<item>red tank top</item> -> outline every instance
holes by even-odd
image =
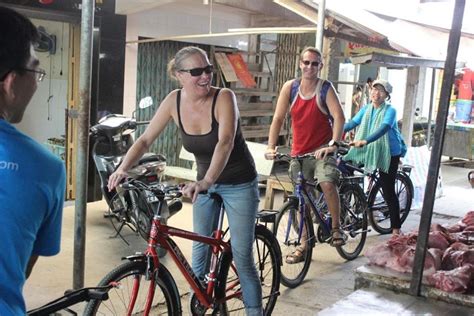
[[[293,137],[291,155],[299,155],[311,152],[322,146],[327,144],[332,139],[332,127],[328,116],[321,112],[321,111],[317,105],[316,95],[309,99],[303,99],[299,93],[298,93],[296,98],[290,109]]]

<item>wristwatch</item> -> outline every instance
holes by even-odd
[[[332,139],[332,140],[329,141],[328,146],[332,147],[333,146],[339,147],[339,146],[338,142]]]

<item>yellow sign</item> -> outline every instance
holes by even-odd
[[[367,54],[375,52],[394,55],[398,55],[398,52],[384,49],[376,48],[357,43],[353,42],[347,42],[347,43],[344,50],[344,57],[348,57],[356,55]]]

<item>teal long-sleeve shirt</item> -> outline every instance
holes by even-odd
[[[396,117],[396,110],[389,104],[387,104],[388,107],[386,111],[381,125],[372,133],[365,139],[368,144],[378,139],[384,135],[384,134],[388,133],[391,156],[404,156],[406,152],[406,147],[400,132],[398,128]],[[368,104],[363,107],[360,110],[351,120],[344,125],[344,132],[350,131],[361,124],[364,115],[366,115],[369,104]],[[369,123],[371,128],[374,121],[374,117],[371,117]],[[376,111],[372,111],[372,115],[374,115]]]

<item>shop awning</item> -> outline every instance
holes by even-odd
[[[420,67],[437,68],[442,69],[445,65],[445,60],[438,60],[418,57],[408,56],[392,55],[375,52],[369,54],[359,55],[350,57],[352,64],[369,64],[381,67],[394,68],[403,68],[419,66]],[[465,66],[465,62],[456,62],[456,68],[461,68]]]
[[[324,33],[326,37],[334,37],[374,47],[385,49],[390,49],[413,56],[442,61],[446,59],[449,30],[414,22],[370,12],[359,7],[357,1],[348,1],[332,0],[326,2],[326,16],[329,21],[326,26]],[[463,32],[461,37],[457,60],[466,62],[474,65],[474,34]],[[306,17],[310,16],[311,22],[316,24],[315,14],[318,10],[318,5],[311,0],[284,0],[286,7],[294,6],[296,13],[303,5],[314,12],[311,16],[306,13]],[[449,12],[445,17],[451,20],[453,16]]]

